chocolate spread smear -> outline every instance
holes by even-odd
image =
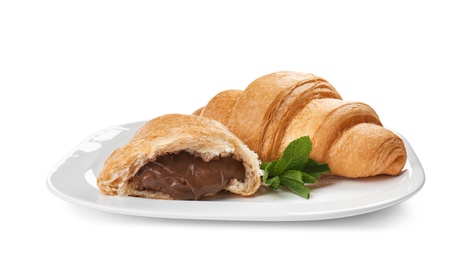
[[[177,154],[168,154],[158,157],[155,161],[151,161],[144,165],[135,175],[132,180],[135,189],[140,190],[146,190],[159,191],[169,195],[178,200],[198,200],[208,193],[215,193],[226,187],[232,178],[243,182],[245,175],[245,170],[242,162],[236,160],[231,157],[218,157],[207,162],[200,157],[195,156],[185,151],[182,151]]]

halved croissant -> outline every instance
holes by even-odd
[[[256,153],[251,150],[225,127],[217,121],[208,118],[192,115],[168,114],[150,120],[139,129],[131,140],[122,147],[115,150],[107,159],[97,181],[98,188],[106,195],[134,196],[158,199],[198,199],[215,195],[219,191],[223,189],[239,195],[248,196],[256,192],[260,185],[260,178],[259,161]],[[240,175],[242,179],[231,178],[227,171],[232,171],[233,166]],[[224,162],[220,160],[226,158]]]
[[[372,176],[380,174],[396,175],[401,173],[407,158],[406,150],[402,139],[391,131],[383,127],[379,118],[375,111],[366,104],[359,102],[344,101],[334,87],[324,79],[309,73],[283,71],[269,74],[261,77],[252,82],[245,90],[229,90],[219,93],[210,100],[207,105],[194,113],[220,121],[257,153],[263,161],[270,161],[278,159],[286,146],[295,139],[302,136],[309,135],[313,143],[312,158],[319,162],[327,162],[333,174],[352,178]]]

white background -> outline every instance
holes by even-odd
[[[461,207],[462,160],[461,113],[463,107],[461,97],[463,63],[462,10],[457,1],[322,1],[167,1],[161,4],[154,1],[0,1],[0,82],[1,222],[1,259],[23,259],[27,256],[46,259],[114,259],[181,258],[248,259],[272,256],[282,259],[299,258],[416,259],[427,257],[446,259],[461,259],[461,233],[463,229]],[[410,142],[425,169],[426,182],[419,194],[396,206],[370,214],[342,219],[310,222],[277,223],[170,220],[126,216],[106,213],[69,204],[50,193],[45,186],[47,174],[69,152],[90,135],[109,126],[152,118],[167,113],[189,113],[203,105],[218,91],[233,88],[243,89],[257,77],[279,70],[311,72],[328,80],[345,99],[366,102],[375,109],[385,125],[398,131]]]

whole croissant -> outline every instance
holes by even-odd
[[[328,163],[332,174],[352,178],[374,176],[380,174],[396,175],[401,173],[407,159],[407,155],[403,140],[397,135],[384,127],[375,111],[366,104],[358,102],[344,101],[334,87],[324,79],[309,73],[283,71],[269,74],[261,77],[252,82],[245,90],[227,90],[219,93],[210,100],[206,106],[194,112],[194,114],[215,119],[223,124],[259,155],[263,162],[277,160],[284,149],[290,142],[299,137],[308,135],[312,141],[313,147],[310,157],[316,161]]]

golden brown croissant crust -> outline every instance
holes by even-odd
[[[220,121],[257,153],[263,161],[271,161],[279,158],[284,148],[293,140],[302,136],[309,135],[313,143],[311,157],[319,162],[327,162],[333,174],[354,178],[372,176],[380,174],[396,175],[401,173],[407,159],[406,150],[402,139],[391,131],[383,127],[379,118],[375,111],[366,104],[359,102],[344,101],[334,87],[324,79],[309,73],[282,71],[262,76],[254,81],[244,90],[229,90],[219,93],[210,100],[207,105],[194,113]]]

